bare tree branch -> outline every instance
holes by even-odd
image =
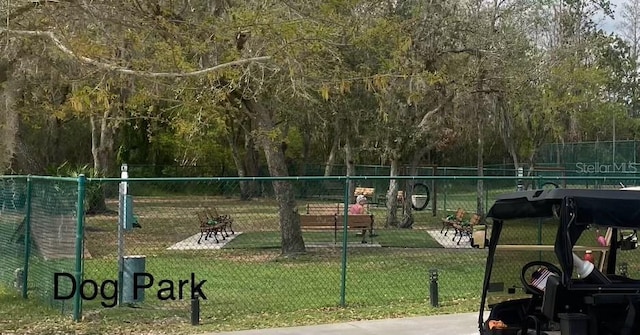
[[[135,70],[120,66],[103,62],[76,54],[66,46],[50,31],[28,30],[13,30],[4,28],[0,28],[0,34],[4,33],[20,35],[46,37],[50,39],[59,50],[72,57],[77,59],[82,62],[91,65],[107,70],[114,71],[125,74],[145,77],[158,78],[162,77],[167,78],[188,77],[192,77],[219,70],[225,68],[251,62],[263,61],[272,58],[269,56],[255,57],[242,59],[220,64],[207,68],[189,72],[155,72]]]
[[[452,102],[455,95],[454,94],[450,94],[450,95],[436,107],[425,114],[419,124],[418,127],[421,131],[426,132],[428,129],[430,119],[437,113],[441,110],[448,104]]]
[[[445,103],[441,103],[441,104],[426,113],[423,117],[421,121],[418,126],[418,128],[424,131],[426,131],[428,127],[428,123],[433,115],[440,111],[443,107],[444,107]]]

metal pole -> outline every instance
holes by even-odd
[[[436,269],[431,269],[429,270],[430,276],[430,298],[431,306],[434,307],[438,307],[439,304],[438,299],[439,301],[438,292],[438,270]]]
[[[343,223],[343,234],[342,249],[341,272],[341,278],[340,301],[340,306],[345,308],[346,304],[346,282],[347,260],[347,250],[348,240],[347,227],[349,199],[349,189],[350,179],[348,175],[345,180],[344,194]]]
[[[32,186],[32,181],[31,176],[27,176],[26,193],[26,211],[24,225],[25,232],[24,235],[24,244],[25,248],[24,261],[23,275],[22,290],[22,297],[27,300],[28,294],[28,283],[29,263],[31,248],[31,239],[30,235],[31,219]]]
[[[195,326],[195,325],[199,325],[200,315],[200,307],[199,296],[197,292],[196,292],[192,294],[191,305],[191,324]]]
[[[450,184],[451,181],[449,180],[445,180],[443,188],[444,192],[443,193],[443,210],[445,217],[447,214],[447,194]]]
[[[485,194],[484,209],[484,213],[486,214],[488,210],[488,202],[489,194],[488,187],[485,186],[484,190]]]
[[[118,306],[122,305],[124,270],[124,231],[124,227],[126,199],[128,185],[126,181],[121,181],[119,186],[119,205],[118,230],[118,291],[117,302]],[[128,167],[126,163],[121,166],[121,179],[128,179]]]
[[[86,179],[84,174],[80,174],[78,178],[77,213],[76,212],[77,218],[75,252],[75,280],[78,285],[83,282],[83,253],[84,249],[83,245],[84,229],[84,206]],[[74,295],[73,321],[80,321],[82,308],[81,290],[77,289]]]
[[[537,236],[537,243],[538,245],[542,245],[542,228],[543,220],[540,218],[538,218],[537,223],[538,223]],[[538,254],[539,260],[543,260],[543,252],[541,251],[539,251],[539,256]]]
[[[432,195],[432,213],[434,217],[437,216],[437,185],[435,179],[432,179],[432,185],[431,189]],[[438,174],[438,172],[437,167],[432,167],[432,175],[434,176]]]

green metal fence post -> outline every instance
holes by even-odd
[[[542,245],[542,228],[543,220],[540,218],[539,217],[537,221],[538,226],[537,233],[537,243],[538,245]]]
[[[77,218],[75,252],[75,280],[78,285],[83,281],[83,255],[84,217],[84,204],[86,180],[85,175],[82,174],[78,176],[78,184],[77,205],[76,210]],[[82,308],[81,290],[79,289],[75,291],[74,297],[73,320],[76,321],[80,321]]]
[[[347,247],[348,243],[347,224],[347,220],[349,201],[349,191],[350,179],[348,175],[345,180],[344,194],[343,223],[343,232],[342,249],[341,272],[341,279],[340,302],[340,306],[345,308],[346,304],[346,282],[347,260]]]
[[[447,194],[450,183],[449,185],[448,181],[445,181],[443,189],[444,190],[443,195],[443,213],[446,213],[444,214],[446,217],[447,209]]]
[[[25,250],[24,255],[23,281],[22,286],[22,297],[26,300],[28,297],[28,283],[29,263],[31,248],[31,238],[30,234],[31,230],[30,227],[31,217],[31,213],[32,181],[31,176],[27,176],[26,187],[26,209],[24,225],[24,246]]]
[[[432,178],[431,183],[432,187],[431,185],[432,201],[431,199],[432,205],[432,213],[434,217],[437,216],[437,188],[439,184],[437,183],[435,179]],[[432,167],[432,176],[438,176],[438,171],[436,166]]]
[[[484,213],[486,214],[488,210],[488,202],[489,194],[488,189],[485,183],[484,188],[484,199],[485,197],[484,206]]]

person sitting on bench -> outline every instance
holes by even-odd
[[[358,195],[356,199],[356,203],[349,208],[349,214],[365,214],[365,209],[364,205],[366,204],[367,200],[365,196],[363,195]]]

